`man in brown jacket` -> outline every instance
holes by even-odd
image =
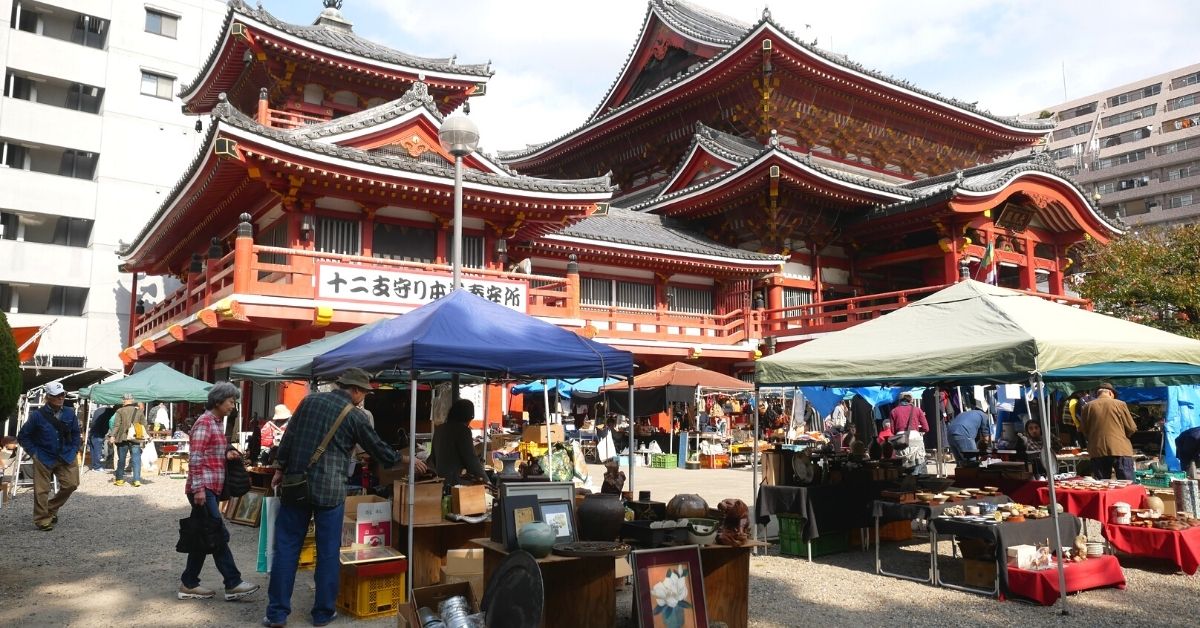
[[[1094,477],[1098,479],[1109,479],[1114,470],[1118,480],[1134,480],[1133,448],[1129,438],[1137,429],[1133,418],[1125,402],[1116,399],[1115,390],[1111,384],[1103,383],[1098,386],[1095,399],[1084,407],[1081,417],[1081,429],[1087,439]]]
[[[134,396],[126,392],[123,397],[123,406],[115,412],[113,425],[108,434],[108,440],[115,444],[118,453],[114,486],[125,486],[125,467],[126,457],[130,458],[133,474],[131,487],[141,487],[141,454],[142,440],[135,426],[141,426],[141,432],[145,433],[145,419],[143,411],[135,402]]]

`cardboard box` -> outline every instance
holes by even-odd
[[[963,559],[965,584],[969,586],[981,588],[990,589],[995,585],[997,563],[993,560],[988,561],[982,560]]]
[[[406,608],[402,609],[398,619],[398,628],[420,628],[421,624],[418,618],[418,609],[424,607],[437,609],[440,602],[451,597],[460,595],[466,597],[472,605],[472,612],[478,612],[478,607],[474,601],[475,597],[469,583],[464,582],[453,583],[414,588],[412,592],[412,599]]]
[[[414,512],[413,524],[417,525],[438,523],[443,520],[441,506],[442,502],[443,484],[441,479],[431,481],[415,483]],[[394,481],[393,486],[393,520],[403,525],[408,525],[407,490],[408,486],[406,481]]]
[[[482,574],[483,558],[483,548],[467,548],[465,549],[451,549],[447,551],[446,558],[446,568],[453,573],[460,573],[478,571]]]
[[[356,543],[362,543],[359,534],[360,524],[366,524],[379,542],[375,544],[393,545],[397,537],[397,529],[384,518],[385,525],[379,525],[382,513],[391,510],[390,500],[374,495],[358,495],[345,498],[344,514],[341,538],[341,546],[346,547]],[[375,513],[362,521],[359,520],[359,505],[369,505],[367,510],[374,510]]]
[[[486,488],[482,485],[472,485],[468,486],[460,485],[451,488],[451,512],[461,515],[480,515],[486,513]]]
[[[1153,490],[1152,495],[1159,497],[1164,503],[1163,514],[1173,516],[1177,514],[1175,496],[1173,490]]]
[[[1038,554],[1037,548],[1032,545],[1015,545],[1007,548],[1007,562],[1009,566],[1014,566],[1020,569],[1029,569]]]
[[[458,573],[451,572],[445,567],[441,567],[441,584],[448,584],[465,583],[469,585],[472,593],[472,602],[477,608],[482,600],[483,583],[482,562],[480,565],[480,571],[476,572]]]
[[[564,432],[562,424],[553,424],[548,426],[544,425],[526,426],[522,434],[522,441],[534,442],[536,443],[545,444],[564,441]]]

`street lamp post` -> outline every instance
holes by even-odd
[[[462,197],[462,158],[472,152],[478,147],[479,135],[477,126],[465,115],[454,115],[445,119],[439,131],[439,142],[443,148],[455,157],[454,207],[452,249],[452,289],[457,291],[461,286],[462,250],[462,222],[463,218]]]

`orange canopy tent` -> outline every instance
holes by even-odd
[[[694,389],[698,387],[708,389],[726,391],[748,391],[753,389],[753,384],[727,375],[682,362],[676,362],[646,373],[636,375],[634,386],[635,390],[665,387],[676,387],[691,388],[694,396]],[[606,392],[613,392],[628,390],[628,384],[616,382],[600,389]]]

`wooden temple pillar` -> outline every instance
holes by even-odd
[[[1022,289],[1037,292],[1036,265],[1034,257],[1034,250],[1035,246],[1033,241],[1029,236],[1021,238],[1024,259],[1021,268],[1021,285]]]
[[[668,275],[655,272],[654,277],[655,308],[656,319],[661,319],[670,309],[668,289],[667,286]]]
[[[772,275],[766,279],[767,291],[767,306],[768,310],[778,310],[783,307],[783,295],[784,291],[782,283],[782,276],[778,275]],[[766,331],[774,331],[779,329],[777,322],[772,320],[766,324]],[[775,314],[769,315],[772,319],[776,318],[780,315],[777,311]]]
[[[1061,247],[1055,243],[1052,247],[1052,257],[1054,264],[1050,270],[1048,290],[1050,294],[1062,296],[1065,292],[1063,283],[1064,277],[1064,260],[1061,254]]]
[[[360,255],[367,257],[371,257],[373,253],[373,239],[376,213],[380,207],[362,205],[363,217],[361,222],[360,239]]]

